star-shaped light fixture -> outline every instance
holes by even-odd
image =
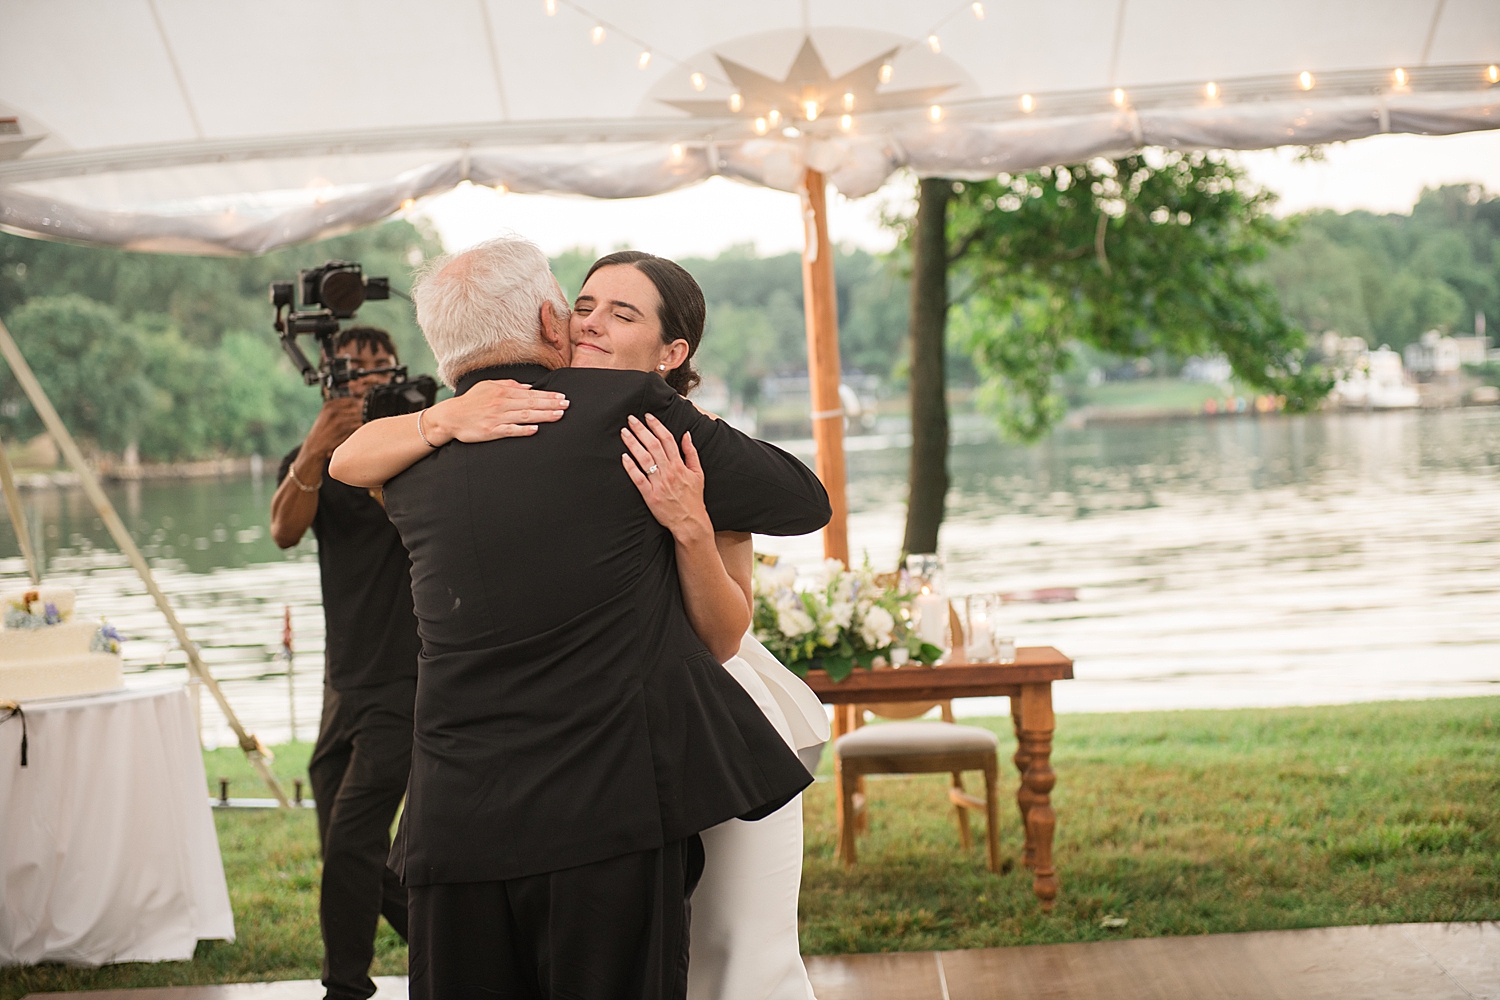
[[[957,84],[881,92],[876,89],[890,78],[891,62],[901,49],[893,47],[840,77],[832,79],[810,37],[806,37],[785,79],[778,81],[715,53],[715,57],[736,90],[725,100],[667,100],[663,102],[697,117],[723,117],[726,111],[754,121],[755,131],[762,134],[788,120],[806,124],[837,118],[840,129],[850,131],[856,113],[925,107]]]

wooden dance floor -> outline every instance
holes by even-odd
[[[1317,1000],[1355,997],[1370,1000],[1500,1000],[1500,922],[1455,924],[1408,924],[1143,939],[958,951],[810,957],[807,963],[819,1000],[1066,1000],[1107,997],[1111,1000]],[[67,997],[95,1000],[321,1000],[322,987],[314,981],[31,995],[56,1000]],[[404,978],[379,978],[377,1000],[405,1000]]]

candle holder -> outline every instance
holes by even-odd
[[[915,631],[923,642],[944,649],[950,648],[947,633],[949,609],[943,586],[943,566],[941,557],[934,553],[908,554],[903,567],[916,594],[912,601],[912,609],[915,619]]]

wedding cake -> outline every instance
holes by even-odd
[[[61,587],[38,587],[0,597],[0,694],[0,702],[92,693],[120,688],[123,684],[119,637],[113,628],[98,621],[74,618],[74,591]]]

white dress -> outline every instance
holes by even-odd
[[[692,897],[688,1000],[816,1000],[799,949],[797,915],[803,855],[802,801],[800,795],[774,814],[755,822],[731,820],[701,833],[706,859],[704,874]],[[723,665],[752,697],[794,751],[826,742],[830,735],[826,712],[814,693],[750,635],[745,636],[738,655]]]

